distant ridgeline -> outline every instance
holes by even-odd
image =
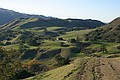
[[[0,25],[1,25],[5,24],[4,26],[2,27],[6,27],[13,28],[17,26],[17,27],[19,26],[21,28],[26,28],[41,27],[51,27],[55,26],[60,27],[80,27],[93,28],[98,27],[104,25],[104,23],[100,21],[88,19],[84,20],[80,19],[60,19],[51,17],[47,17],[42,15],[31,15],[17,12],[10,10],[0,8]],[[6,24],[4,23],[8,23]]]
[[[74,27],[78,27],[91,28],[95,28],[103,25],[105,24],[101,22],[96,20],[92,20],[88,19],[89,20],[75,19],[65,19],[51,18],[47,19],[35,18],[18,18],[20,19],[16,19],[9,22],[1,26],[1,28],[7,29],[7,28],[9,29],[13,29],[19,27],[17,28],[24,29],[30,28],[41,27],[39,28],[44,27],[51,27],[55,26],[60,27],[68,27],[66,28]]]
[[[10,21],[15,19],[16,18],[32,18],[30,17],[37,18],[44,18],[42,19],[46,18],[50,18],[51,17],[46,17],[42,15],[33,15],[21,13],[10,10],[5,9],[1,8],[0,9],[0,25],[4,24]]]
[[[93,31],[88,34],[85,35],[85,39],[87,40],[96,41],[103,41],[116,42],[120,43],[120,17],[118,18],[117,18],[108,24]]]

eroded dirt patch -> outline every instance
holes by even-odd
[[[111,59],[105,58],[92,58],[87,60],[81,65],[81,66],[78,72],[75,77],[75,80],[120,80],[120,58],[109,58]]]

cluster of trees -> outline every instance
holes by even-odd
[[[39,44],[35,38],[29,38],[25,41],[28,45],[32,46],[36,46],[40,45],[40,42]]]
[[[72,31],[76,31],[86,29],[85,27],[74,27],[70,28],[67,28],[66,30],[67,32]]]
[[[7,29],[9,30],[1,30],[0,33],[0,41],[5,40],[10,40],[16,37],[19,32],[11,30]]]
[[[38,74],[48,71],[50,69],[48,67],[44,65],[38,60],[32,60],[27,63],[23,65],[23,68],[29,71],[35,73],[33,74]]]
[[[0,42],[0,46],[10,45],[12,43],[8,41],[4,42],[6,43]]]
[[[15,55],[13,50],[8,51],[2,48],[0,48],[0,79],[7,80],[13,79],[14,80],[13,78],[15,77],[17,71],[20,70],[20,62],[14,58],[18,55]]]
[[[22,43],[19,43],[19,45],[18,49],[21,53],[29,49],[30,48]]]
[[[85,48],[85,49],[80,52],[82,52],[86,54],[92,54],[97,52],[108,53],[108,51],[105,45],[103,44],[101,44],[101,46],[97,48]]]
[[[110,25],[102,28],[100,28],[98,29],[93,31],[88,34],[85,35],[85,40],[96,41],[104,41],[113,42],[120,43],[120,29],[119,25],[114,27],[113,26],[111,27]]]
[[[61,66],[69,64],[70,62],[69,58],[64,58],[59,54],[58,53],[55,57],[56,60],[58,64],[57,65],[57,66]]]
[[[29,62],[25,64],[22,64],[20,60],[19,59],[20,53],[17,51],[10,49],[12,50],[7,50],[3,48],[0,48],[0,80],[14,80],[23,79],[28,77],[33,76],[36,74],[42,73],[47,71],[50,69],[46,66],[41,64],[40,61],[36,60],[32,60]]]
[[[19,43],[24,44],[22,43],[26,43],[31,46],[36,46],[40,45],[42,40],[44,40],[39,36],[34,34],[28,31],[23,31],[21,36],[19,38]]]
[[[46,40],[55,41],[56,39],[56,38],[50,35],[43,35],[39,34],[32,33],[28,31],[23,31],[21,36],[19,38],[19,43],[26,43],[31,46],[37,46],[43,43],[41,42],[44,40]],[[47,33],[48,34],[47,31],[47,29],[45,27],[43,33],[46,34]]]
[[[78,43],[83,40],[78,36],[76,38],[72,38],[67,40],[68,42],[73,43]]]

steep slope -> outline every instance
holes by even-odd
[[[17,12],[14,11],[1,8],[0,9],[0,25],[1,25],[12,20],[16,18],[27,18],[31,17],[38,18],[48,18],[42,15],[31,15]]]
[[[120,75],[119,73],[120,69],[119,65],[120,66],[119,62],[120,63],[119,59],[120,61],[120,58],[83,58],[83,59],[81,58],[76,60],[75,61],[75,62],[69,65],[65,66],[49,71],[42,74],[38,75],[37,76],[26,79],[24,80],[118,80],[120,79]]]
[[[68,28],[73,27],[77,27],[81,28],[79,27],[88,28],[93,28],[98,27],[103,25],[105,24],[101,22],[96,20],[89,20],[75,19],[65,19],[51,18],[44,19],[38,18],[20,18],[16,19],[12,21],[1,26],[2,29],[12,29],[16,28],[25,29],[38,27],[36,28],[40,27],[38,28],[43,27],[51,27],[55,26],[60,27],[67,27]]]
[[[120,42],[120,17],[118,18],[117,18],[108,24],[95,30],[93,32],[89,32],[91,33],[85,35],[86,40],[99,41],[103,41],[116,42]]]

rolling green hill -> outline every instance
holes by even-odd
[[[119,43],[115,43],[117,38],[119,41],[119,32],[120,18],[115,19],[115,20],[108,24],[102,27],[98,27],[105,24],[101,22],[94,20],[69,19],[61,19],[53,18],[49,19],[31,18],[19,18],[5,24],[0,27],[0,57],[5,53],[1,52],[5,50],[7,53],[11,53],[7,51],[17,51],[18,55],[16,55],[18,60],[20,61],[21,65],[22,68],[20,70],[27,71],[27,73],[24,72],[20,74],[20,79],[29,80],[115,80],[113,79],[119,80],[119,73],[120,69],[119,67],[120,49],[120,45]],[[114,41],[108,41],[112,39],[116,40]],[[35,76],[31,75],[29,74],[34,74]],[[89,28],[93,28],[94,29],[89,29]],[[2,79],[1,77],[0,75],[0,79]],[[22,75],[23,77],[22,79],[21,77]],[[84,40],[86,39],[87,41]]]
[[[94,31],[89,33],[90,34],[86,34],[86,37],[85,35],[86,39],[86,40],[99,41],[105,41],[112,42],[116,42],[120,43],[120,18],[117,18],[108,24],[95,30]]]
[[[71,38],[77,38],[78,35],[79,37],[79,38],[83,39],[84,38],[84,34],[86,34],[95,30],[96,29],[88,29],[84,30],[74,31],[66,32],[66,34],[59,36],[57,37],[61,37],[67,40]]]
[[[117,79],[118,80],[120,79],[119,76],[120,76],[119,73],[120,68],[118,67],[120,66],[119,62],[120,58],[116,58],[112,59],[111,57],[111,59],[107,58],[80,58],[76,60],[75,59],[74,63],[72,63],[68,65],[62,67],[49,71],[42,74],[40,74],[36,76],[25,79],[23,80],[113,80]]]
[[[99,27],[105,24],[101,22],[96,20],[92,20],[88,19],[89,20],[75,19],[64,19],[50,18],[51,19],[47,18],[49,19],[34,18],[19,18],[17,19],[16,19],[12,21],[1,26],[2,29],[26,29],[35,28],[39,30],[42,28],[49,27],[55,27],[53,26],[62,27],[70,28],[73,27],[77,27],[82,29],[87,28],[92,28]]]

